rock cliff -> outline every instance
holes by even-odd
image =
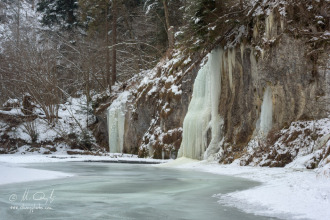
[[[220,126],[217,152],[213,152],[212,158],[224,163],[230,163],[239,158],[241,165],[284,166],[292,161],[295,157],[315,153],[315,148],[324,150],[312,159],[318,163],[328,157],[329,139],[329,97],[330,93],[329,16],[322,8],[322,1],[313,7],[324,16],[313,22],[298,21],[296,17],[297,10],[309,12],[308,5],[304,6],[274,4],[268,8],[261,2],[250,10],[245,25],[238,25],[208,48],[192,53],[185,53],[183,48],[175,49],[171,55],[165,57],[154,69],[142,73],[129,82],[126,90],[131,92],[124,111],[125,117],[123,153],[138,153],[140,157],[150,156],[156,158],[175,158],[182,142],[183,124],[193,92],[194,83],[199,70],[208,63],[207,53],[220,48],[223,52],[218,62],[221,64],[219,85],[221,89],[218,102],[218,114],[222,119]],[[205,131],[205,148],[209,146],[212,135],[212,128]],[[289,130],[300,125],[300,130]],[[254,11],[253,17],[250,11]]]

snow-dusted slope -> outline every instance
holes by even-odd
[[[27,40],[37,40],[39,31],[43,28],[39,22],[40,16],[33,7],[30,1],[24,0],[20,0],[18,5],[16,1],[1,1],[0,4],[0,53],[5,52],[6,47],[11,44],[15,44],[18,40],[22,41]]]

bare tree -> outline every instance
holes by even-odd
[[[21,5],[21,1],[19,0],[17,0],[17,47],[19,47],[20,39],[20,13],[21,13],[20,11],[21,7],[20,3]]]
[[[165,17],[166,27],[167,31],[168,43],[169,50],[172,50],[174,46],[174,30],[172,26],[170,25],[169,14],[168,6],[168,2],[167,0],[163,0],[163,2]]]
[[[117,51],[116,47],[117,41],[117,0],[112,0],[112,14],[113,18],[112,23],[112,76],[111,85],[113,85],[116,83],[117,73]]]
[[[106,69],[105,74],[106,72],[107,85],[110,91],[111,91],[111,87],[110,72],[110,61],[109,40],[109,23],[108,18],[109,20],[109,7],[107,3],[106,6],[105,20],[106,24],[105,26],[106,30],[106,39],[105,37],[106,43],[105,42],[106,48]]]

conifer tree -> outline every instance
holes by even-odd
[[[42,21],[43,25],[51,26],[55,24],[60,25],[61,27],[70,29],[71,28],[75,25],[77,24],[77,18],[78,0],[40,0],[38,4],[37,5],[37,11],[41,12],[43,14]]]

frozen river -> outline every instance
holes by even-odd
[[[64,172],[76,175],[69,178],[4,185],[0,186],[0,209],[1,219],[10,220],[16,220],[61,219],[65,220],[102,219],[123,219],[160,220],[164,219],[211,220],[216,219],[227,220],[247,220],[272,219],[268,217],[257,216],[245,213],[235,208],[223,206],[218,203],[214,194],[225,193],[256,187],[258,183],[244,179],[207,173],[156,167],[149,165],[100,163],[66,162],[60,163],[31,164],[27,167]]]

